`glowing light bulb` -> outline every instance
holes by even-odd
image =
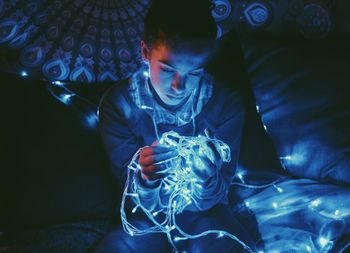
[[[338,209],[335,211],[335,215],[338,216],[340,212]]]
[[[280,157],[281,160],[292,160],[292,156],[289,155],[287,156]]]
[[[272,205],[276,210],[278,208],[278,204],[275,202],[273,202]]]
[[[75,95],[73,94],[63,94],[60,96],[60,100],[65,104],[69,104],[71,102],[71,98]]]
[[[242,172],[238,172],[237,175],[237,177],[242,181],[240,182],[245,183],[244,179],[243,178],[243,173]]]
[[[312,207],[316,207],[320,205],[321,201],[322,200],[317,199],[313,201],[312,200],[311,205]]]
[[[224,237],[225,234],[222,232],[221,231],[218,235],[218,238]]]
[[[277,186],[274,184],[273,183],[273,187],[277,189],[278,192],[282,193],[283,191],[283,189],[282,188]]]
[[[328,240],[324,237],[320,237],[319,239],[319,243],[322,248],[326,246],[329,242],[329,240]]]
[[[29,74],[25,71],[21,71],[21,76],[23,77],[27,77],[28,75]]]
[[[141,105],[141,109],[151,109],[152,111],[153,108],[145,105]]]
[[[308,245],[307,244],[306,249],[308,252],[312,252],[311,249],[312,248]]]
[[[59,81],[58,81],[52,81],[52,84],[56,85],[60,85],[58,86],[63,85],[63,82]]]
[[[149,77],[149,72],[148,71],[144,71],[143,74],[145,77]]]
[[[132,209],[132,213],[135,213],[137,210],[139,206],[138,205],[136,206]]]

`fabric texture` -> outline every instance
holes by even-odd
[[[215,211],[218,204],[228,204],[228,191],[238,162],[240,142],[244,116],[244,108],[242,98],[238,92],[230,91],[214,82],[211,97],[207,96],[210,86],[200,90],[196,100],[201,102],[189,107],[197,108],[203,107],[200,111],[192,110],[192,116],[182,125],[163,116],[164,110],[157,116],[150,111],[155,110],[154,101],[144,104],[136,94],[147,92],[148,87],[141,87],[129,82],[121,86],[115,86],[106,93],[100,105],[99,112],[101,135],[110,158],[114,175],[119,178],[121,183],[125,183],[127,172],[127,166],[135,152],[141,147],[152,144],[163,133],[172,130],[177,132],[181,135],[188,136],[203,134],[205,129],[210,129],[215,137],[229,145],[231,152],[231,161],[223,165],[221,169],[204,183],[202,195],[198,207],[194,205],[189,205],[183,214],[184,226],[188,228],[187,222],[191,216],[201,215],[205,213],[213,218],[213,223],[205,217],[199,226],[203,230],[219,228],[223,223],[229,231],[235,232],[238,238],[244,237],[244,241],[251,245],[255,244],[249,233],[239,224],[240,229],[236,229],[239,222],[233,217],[232,209],[226,211],[230,216],[218,215]],[[121,231],[121,227],[117,227],[101,244],[96,252],[113,252],[107,249],[123,247],[123,240],[131,249],[140,245],[136,241],[141,240],[142,236],[140,238],[132,237]],[[156,209],[158,199],[162,197],[161,183],[152,188],[139,184],[141,202],[150,209]],[[216,236],[207,241],[205,237],[202,242],[195,243],[196,247],[202,246],[197,249],[193,248],[193,252],[203,252],[203,247],[210,247],[207,243],[216,241]],[[109,238],[113,233],[121,236],[119,242],[112,242]],[[226,240],[227,251],[237,243],[233,240]],[[137,85],[147,85],[144,75],[136,77],[145,79]],[[202,81],[201,87],[212,84]],[[146,100],[151,100],[150,92]],[[145,240],[153,237],[146,235]],[[142,244],[147,246],[147,241]],[[130,241],[136,240],[134,244]],[[235,223],[230,227],[231,222]],[[185,103],[185,108],[189,108]],[[185,113],[190,111],[185,109]],[[154,120],[155,116],[159,120]],[[237,250],[227,252],[237,252]],[[141,72],[135,74],[140,75]]]
[[[242,204],[247,206],[256,216],[258,226],[267,251],[296,252],[345,252],[349,245],[349,208],[350,158],[349,154],[350,133],[350,105],[348,67],[347,60],[349,56],[346,39],[317,41],[277,39],[273,40],[264,35],[254,37],[242,36],[242,45],[258,113],[266,132],[273,144],[284,172],[266,170],[263,176],[255,171],[248,170],[244,178],[246,184],[267,185],[263,187],[247,190]],[[271,172],[271,180],[263,180]]]

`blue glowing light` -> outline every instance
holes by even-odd
[[[52,84],[56,85],[60,85],[58,86],[65,84],[63,82],[59,81],[52,81]]]
[[[96,128],[98,124],[98,118],[97,114],[92,112],[92,113],[89,114],[85,116],[85,122],[88,127],[92,128]]]
[[[63,102],[64,104],[68,104],[67,105],[71,103],[71,98],[75,95],[73,94],[62,94],[59,98],[61,102]]]
[[[280,157],[280,160],[292,160],[292,156],[289,155],[287,156]]]
[[[23,77],[27,77],[28,75],[29,74],[25,71],[21,71],[21,76]]]
[[[313,200],[311,203],[312,208],[313,207],[317,207],[321,204],[321,200],[319,199],[315,199],[317,200]]]
[[[162,232],[167,234],[170,242],[175,249],[178,241],[198,238],[213,233],[219,241],[223,237],[227,237],[237,241],[249,252],[253,252],[245,243],[226,231],[214,230],[210,228],[199,234],[186,234],[176,222],[176,218],[187,206],[199,204],[194,195],[202,190],[202,186],[197,179],[194,170],[195,159],[188,159],[193,153],[192,147],[195,145],[204,146],[207,137],[200,135],[196,137],[187,137],[181,136],[174,132],[167,132],[158,141],[164,145],[178,148],[179,158],[166,161],[174,172],[161,180],[165,190],[170,196],[161,207],[147,209],[142,203],[138,190],[135,174],[140,168],[137,162],[139,153],[135,154],[129,166],[128,177],[121,208],[122,223],[126,232],[132,235],[140,235],[155,232]],[[280,252],[279,249],[297,249],[302,252],[327,252],[332,248],[334,243],[328,239],[334,237],[333,231],[329,230],[316,231],[310,236],[315,236],[312,241],[301,241],[297,246],[293,240],[288,241],[290,233],[286,227],[286,231],[281,231],[280,235],[285,236],[283,243],[269,240],[274,233],[269,225],[270,219],[272,223],[280,217],[286,216],[286,222],[295,223],[293,213],[299,210],[303,210],[307,212],[318,213],[322,219],[341,220],[349,215],[349,211],[339,206],[329,209],[330,203],[319,196],[318,192],[308,191],[304,189],[307,184],[311,187],[315,186],[314,182],[307,179],[295,179],[296,184],[290,183],[291,179],[287,180],[280,178],[264,185],[256,185],[248,184],[244,178],[249,171],[239,168],[236,174],[237,182],[233,182],[232,185],[254,189],[261,189],[260,193],[247,198],[243,202],[247,208],[256,214],[259,229],[266,247],[266,252]],[[126,198],[131,198],[135,204],[134,208],[144,212],[154,226],[147,228],[137,228],[128,221],[124,209]],[[280,159],[289,164],[299,160],[304,157],[295,152],[287,152]],[[216,144],[219,148],[222,157],[231,150],[225,148],[224,143]],[[172,239],[170,234],[174,229],[180,235]],[[301,237],[310,231],[300,231]],[[205,156],[207,152],[204,148],[202,151]],[[265,251],[255,251],[261,253]]]
[[[324,248],[329,242],[329,240],[328,240],[324,237],[320,237],[319,239],[319,243],[322,248]]]
[[[174,243],[181,240],[194,239],[210,234],[216,234],[218,238],[226,236],[236,241],[244,247],[249,252],[254,252],[245,243],[235,236],[225,231],[210,229],[202,233],[193,235],[185,233],[178,225],[176,221],[176,216],[182,212],[189,205],[194,204],[200,210],[197,197],[201,195],[202,185],[198,184],[199,179],[197,175],[194,171],[197,167],[193,167],[199,154],[198,150],[210,159],[213,159],[211,151],[207,144],[208,139],[214,144],[220,155],[223,162],[229,162],[231,158],[230,155],[230,149],[228,145],[217,139],[212,139],[207,136],[199,135],[198,137],[188,136],[181,136],[174,131],[170,131],[163,134],[159,141],[163,145],[173,147],[177,149],[178,157],[168,160],[163,163],[169,173],[167,176],[162,179],[162,185],[169,194],[167,199],[162,199],[158,195],[158,201],[161,208],[160,210],[149,209],[143,206],[142,202],[138,193],[138,181],[135,175],[140,168],[138,161],[140,150],[136,152],[129,166],[128,175],[121,206],[121,217],[124,230],[128,233],[134,235],[140,235],[155,232],[162,232],[167,234],[171,244],[176,248]],[[154,225],[153,227],[139,229],[129,222],[125,210],[125,203],[127,198],[131,198],[136,205],[132,211],[136,211],[138,208],[143,211]],[[171,239],[170,231],[176,230],[181,235]],[[159,213],[162,213],[161,217],[165,216],[164,220],[159,221]]]

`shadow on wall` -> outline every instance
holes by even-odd
[[[102,146],[97,129],[89,127],[84,122],[84,118],[79,108],[66,105],[52,96],[47,88],[47,82],[29,79],[29,77],[19,77],[3,73],[0,77],[2,86],[2,97],[0,101],[2,110],[2,119],[0,134],[0,182],[1,205],[0,216],[0,231],[9,228],[28,228],[80,220],[89,220],[109,218],[116,214],[116,186],[109,169],[109,165]],[[97,88],[87,87],[78,93],[83,93],[84,97],[91,98],[90,107],[98,102],[99,97],[107,87],[100,84]]]

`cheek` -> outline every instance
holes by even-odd
[[[153,85],[156,86],[161,89],[166,89],[171,86],[172,80],[172,79],[171,75],[164,73],[158,70],[154,70],[152,71],[151,72],[151,80]]]
[[[189,77],[187,81],[188,85],[188,87],[187,85],[188,89],[192,90],[198,87],[201,79],[201,77]]]
[[[150,68],[150,78],[153,85],[158,87],[160,82],[159,70],[158,70],[154,68]]]

